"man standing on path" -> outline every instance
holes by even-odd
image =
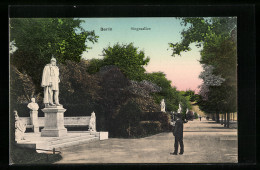
[[[199,117],[199,118],[201,122],[201,118],[202,118],[200,114]]]
[[[183,122],[181,113],[177,113],[176,115],[177,119],[175,125],[173,129],[173,134],[175,137],[174,152],[170,154],[177,155],[178,151],[178,146],[180,143],[180,153],[178,154],[182,155],[184,152],[183,137]]]

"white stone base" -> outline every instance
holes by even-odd
[[[108,139],[108,132],[99,132],[99,138],[100,140],[104,140]]]
[[[33,129],[34,133],[39,133],[39,127],[33,127]]]
[[[67,134],[67,130],[64,126],[64,112],[67,110],[60,106],[51,106],[53,107],[49,107],[42,109],[45,115],[44,117],[45,117],[44,127],[41,132],[41,137],[59,137],[64,136]]]
[[[33,129],[34,133],[39,133],[38,117],[38,111],[33,110],[35,111],[31,110],[30,112],[31,124],[33,125]]]
[[[67,129],[65,128],[63,129],[42,129],[41,133],[41,137],[57,137],[66,136],[67,134]]]

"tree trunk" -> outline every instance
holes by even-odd
[[[221,125],[223,125],[223,112],[221,115]]]
[[[230,126],[230,113],[227,113],[227,128],[231,127]]]
[[[216,116],[216,122],[219,123],[219,113],[217,111]]]
[[[227,113],[224,113],[224,127],[227,127]]]

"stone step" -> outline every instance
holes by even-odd
[[[92,141],[99,140],[99,138],[97,137],[92,137],[90,138],[84,138],[76,140],[74,140],[69,142],[61,143],[57,144],[49,145],[49,149],[52,150],[54,148],[59,150],[61,148],[70,146],[77,145],[82,143],[86,143]]]
[[[44,142],[45,141],[40,142],[36,142],[36,148],[38,153],[43,153],[47,151],[45,150],[51,150],[54,148],[57,150],[64,147],[75,145],[82,143],[87,143],[91,141],[99,140],[99,133],[94,134],[86,133],[74,134],[68,133],[68,135],[66,136],[55,138],[48,140]]]
[[[89,133],[90,135],[90,131],[68,131],[68,133]]]
[[[66,137],[53,140],[50,140],[49,143],[50,145],[62,143],[73,141],[78,140],[76,139],[87,138],[95,137],[95,135],[85,134],[87,135],[72,136],[68,136]]]
[[[63,139],[72,138],[80,136],[86,136],[91,135],[89,132],[87,133],[77,133],[79,134],[70,133],[70,135],[68,135],[60,137],[56,137],[50,140],[52,142],[53,141],[57,141]],[[74,135],[71,135],[72,134]]]
[[[49,142],[49,145],[56,145],[61,143],[65,143],[73,141],[76,141],[82,139],[87,139],[95,137],[96,136],[92,136],[88,135],[89,136],[81,136],[75,137],[68,139],[63,139],[53,142]]]
[[[60,137],[52,137],[52,139],[48,141],[56,141],[61,140],[61,138],[63,139],[72,138],[80,136],[86,136],[90,135],[99,136],[99,132],[95,132],[83,131],[72,131],[68,132],[68,135]]]

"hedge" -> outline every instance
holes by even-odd
[[[159,121],[161,123],[161,127],[163,131],[168,131],[172,129],[170,129],[170,125],[171,115],[169,113],[165,112],[143,112],[141,115],[141,121]]]
[[[162,132],[161,125],[162,124],[158,121],[141,121],[138,126],[133,129],[132,133],[132,137],[143,137],[156,134]]]
[[[169,113],[159,112],[140,112],[137,116],[140,114],[140,122],[133,126],[131,130],[131,136],[126,136],[124,130],[125,132],[125,128],[119,128],[122,130],[115,130],[119,127],[115,128],[110,127],[112,128],[109,129],[112,130],[113,128],[114,133],[111,131],[111,136],[116,137],[139,137],[146,136],[158,133],[165,131],[169,131],[171,130],[169,122],[170,118],[170,114]],[[97,130],[101,130],[105,131],[110,130],[106,128],[109,126],[107,125],[113,124],[119,121],[120,122],[128,122],[123,120],[127,119],[126,118],[126,117],[122,115],[118,115],[121,119],[120,121],[118,120],[114,122],[109,122],[113,120],[108,120],[104,117],[106,113],[106,112],[102,110],[102,107],[95,106],[91,106],[90,104],[67,104],[63,107],[68,110],[64,113],[64,116],[68,117],[73,116],[90,116],[93,111],[96,113],[97,121]],[[12,106],[11,107],[11,113],[13,113],[13,110],[17,110],[20,117],[28,117],[30,116],[30,112],[28,108],[27,109],[27,104],[16,104]],[[43,117],[45,115],[44,114],[41,109],[43,110],[44,106],[43,104],[39,104],[39,117]],[[75,129],[70,129],[73,130]]]
[[[28,108],[27,107],[28,104],[27,103],[23,103],[21,104],[11,104],[10,107],[10,111],[12,114],[14,110],[17,110],[19,118],[20,117],[30,117],[30,109]],[[44,117],[44,114],[41,109],[45,108],[44,107],[44,105],[40,105],[39,103],[39,108],[38,113],[39,117]]]

